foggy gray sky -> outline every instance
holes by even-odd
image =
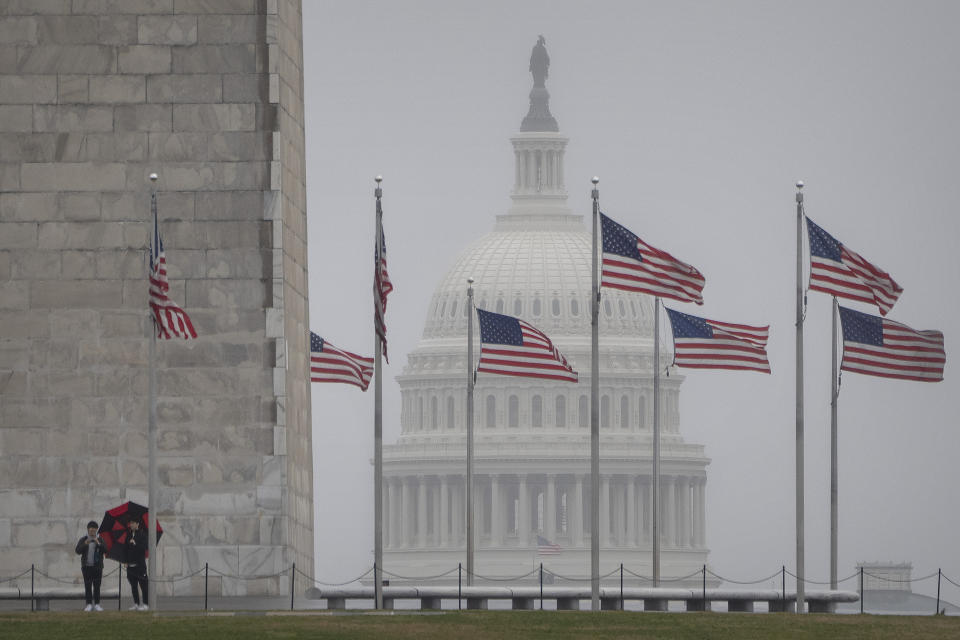
[[[843,374],[839,406],[840,502],[839,576],[850,575],[857,561],[912,561],[915,578],[938,570],[960,579],[957,415],[960,381],[952,372],[959,326],[956,284],[960,279],[957,156],[960,145],[960,41],[956,37],[960,4],[949,2],[410,2],[304,1],[304,37],[311,328],[344,349],[372,355],[373,176],[383,174],[384,222],[393,290],[387,312],[391,362],[384,370],[384,440],[392,443],[399,434],[400,392],[394,379],[420,338],[430,296],[458,254],[506,211],[513,182],[513,153],[509,143],[528,107],[530,49],[542,33],[550,55],[551,110],[570,141],[565,160],[570,208],[588,217],[591,176],[600,176],[601,209],[649,242],[696,266],[706,276],[705,306],[673,305],[718,320],[772,325],[769,352],[773,375],[686,370],[680,405],[681,432],[687,440],[707,446],[707,534],[710,566],[720,575],[749,581],[795,565],[794,446],[795,180],[806,181],[806,214],[845,244],[892,274],[905,291],[888,317],[914,327],[944,331],[948,358],[944,383],[926,384]],[[358,576],[373,564],[373,395],[345,385],[313,385],[317,579],[335,583]],[[811,291],[806,323],[806,577],[826,581],[829,575],[829,462],[830,298]],[[960,602],[960,589],[943,595]],[[930,593],[929,580],[914,589]]]

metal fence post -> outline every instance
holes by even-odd
[[[290,610],[293,611],[294,609],[294,584],[296,569],[295,561],[294,563],[292,563],[290,583],[291,598],[290,603]]]
[[[782,565],[781,575],[782,581],[781,579],[782,587],[782,600],[784,601],[786,600],[785,595],[785,565]]]
[[[458,610],[462,608],[462,562],[458,562]]]
[[[35,604],[34,595],[34,577],[35,565],[31,563],[31,611],[34,611]]]
[[[541,561],[539,568],[540,595],[540,609],[543,610],[543,564]]]
[[[704,563],[703,568],[703,572],[702,589],[704,609],[706,612],[706,566]]]
[[[940,595],[941,583],[942,569],[938,568],[938,572],[937,595],[937,602],[936,607],[935,614],[938,614],[940,610]]]
[[[120,611],[122,607],[122,579],[123,567],[122,563],[118,563],[118,611]]]
[[[860,613],[863,614],[864,612],[864,596],[863,577],[864,571],[862,565],[860,568]]]
[[[621,561],[620,566],[620,609],[623,610],[624,608],[623,581],[623,564]]]
[[[209,563],[205,562],[204,592],[204,610],[207,611],[209,610],[208,603],[208,587],[209,567]]]

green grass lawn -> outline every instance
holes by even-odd
[[[928,616],[924,617],[855,615],[831,615],[688,613],[508,611],[372,614],[335,614],[314,612],[291,615],[239,614],[235,616],[163,614],[159,617],[142,613],[0,613],[0,636],[3,640],[24,639],[51,640],[63,638],[139,638],[180,640],[260,638],[272,639],[309,638],[452,639],[578,638],[685,639],[767,639],[771,638],[890,639],[960,638],[960,617]]]

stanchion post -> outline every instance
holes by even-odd
[[[782,577],[781,583],[782,585],[782,600],[786,601],[785,594],[785,565],[782,565],[781,575]]]
[[[120,611],[122,607],[122,581],[123,565],[118,562],[118,611]]]
[[[706,612],[706,566],[704,563],[703,568],[703,572],[702,589],[704,609]]]
[[[293,611],[294,609],[294,591],[296,567],[295,561],[294,563],[292,563],[290,583],[290,598],[291,596],[290,605],[290,610]]]
[[[540,609],[543,610],[543,564],[541,561],[539,568],[540,595]]]
[[[863,578],[863,572],[864,574],[863,565],[860,568],[860,613],[863,614],[864,612],[864,599]]]
[[[458,610],[462,608],[462,562],[458,562]]]
[[[34,611],[35,604],[34,595],[34,577],[35,565],[31,563],[31,611]]]
[[[941,583],[942,569],[938,568],[938,572],[937,595],[937,602],[936,606],[935,615],[939,613],[940,609],[940,595]]]
[[[207,611],[209,610],[208,603],[208,587],[209,567],[209,563],[205,562],[204,592],[204,610]]]
[[[623,564],[621,561],[620,566],[620,609],[623,610],[624,608],[623,581]]]

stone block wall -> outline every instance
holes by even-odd
[[[176,579],[209,565],[226,575],[270,575],[296,564],[299,570],[313,574],[312,458],[309,379],[305,178],[301,16],[299,0],[0,0],[0,574],[7,577],[35,564],[51,576],[78,577],[73,545],[87,522],[125,499],[146,503],[149,323],[146,280],[151,171],[158,173],[158,207],[173,297],[190,314],[200,336],[197,341],[158,342],[159,516],[166,530],[158,557],[160,578]],[[223,579],[222,592],[283,593],[290,581],[285,577],[250,581]],[[161,591],[185,593],[186,581],[161,583]]]

